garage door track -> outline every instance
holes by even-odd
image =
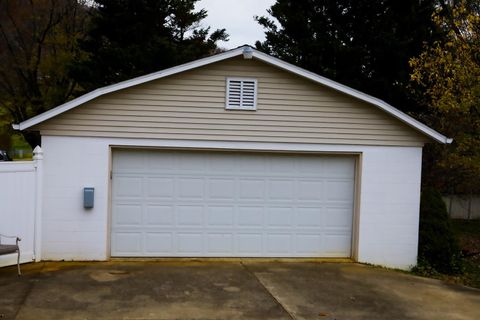
[[[276,263],[242,262],[232,263],[178,262],[107,262],[103,263],[47,263],[24,265],[24,276],[17,278],[12,267],[0,269],[0,319],[228,319],[387,319],[480,319],[480,291],[435,280],[416,277],[403,273],[350,263]]]

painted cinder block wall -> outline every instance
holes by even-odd
[[[197,148],[278,151],[305,151],[330,153],[343,152],[360,154],[360,177],[358,202],[356,257],[357,261],[404,269],[408,269],[416,263],[418,239],[419,207],[422,147],[400,147],[300,144],[258,143],[169,140],[43,136],[42,145],[44,152],[44,166],[42,256],[44,260],[105,260],[109,258],[109,247],[110,229],[109,224],[110,206],[109,190],[111,157],[110,146],[179,148]],[[91,209],[83,209],[83,187],[95,187],[95,207]]]

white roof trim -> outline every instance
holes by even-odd
[[[95,90],[25,121],[19,124],[14,124],[13,128],[17,130],[24,130],[58,115],[96,98],[109,93],[175,74],[193,69],[227,59],[242,55],[245,48],[252,48],[248,46],[243,46],[232,50],[212,56],[174,67],[122,82],[101,88]],[[448,144],[452,142],[452,139],[448,138],[390,105],[381,100],[344,85],[278,59],[254,49],[253,50],[253,58],[277,67],[308,79],[376,106],[413,128],[441,143]]]

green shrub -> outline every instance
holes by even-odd
[[[424,189],[421,196],[420,217],[419,242],[419,249],[417,269],[435,271],[446,274],[457,274],[462,273],[462,258],[459,245],[452,228],[446,207],[439,192],[433,189]]]

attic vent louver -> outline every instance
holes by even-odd
[[[257,80],[248,78],[227,78],[227,88],[226,105],[226,109],[241,110],[256,110],[257,90]]]

